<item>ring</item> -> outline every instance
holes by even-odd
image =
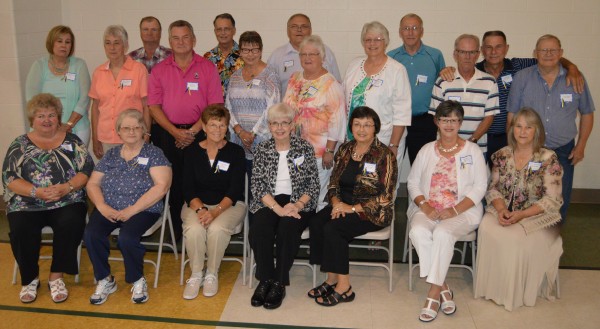
[[[247,140],[245,139],[242,140],[245,142],[247,142]]]

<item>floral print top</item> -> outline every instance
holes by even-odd
[[[234,40],[234,44],[232,49],[228,56],[224,57],[223,54],[218,46],[212,49],[204,54],[204,58],[210,61],[215,64],[219,73],[220,78],[223,91],[223,97],[225,100],[227,92],[230,78],[233,73],[237,70],[243,67],[243,60],[240,56],[239,51],[240,53],[239,45]]]
[[[366,105],[365,94],[368,88],[371,84],[372,78],[369,76],[367,76],[353,89],[351,99],[351,103],[348,107],[349,111],[347,117],[350,118],[354,109],[358,107]],[[349,140],[354,140],[353,135],[349,127],[347,129],[347,135]]]
[[[23,179],[37,187],[43,187],[65,183],[80,172],[89,177],[93,169],[93,162],[86,146],[75,134],[67,133],[63,142],[59,147],[49,150],[41,149],[32,142],[26,134],[17,137],[10,145],[4,160],[2,177],[4,192],[4,199],[7,203],[7,212],[24,211],[37,211],[55,209],[79,202],[85,202],[86,196],[84,189],[80,189],[66,195],[58,201],[46,202],[40,199],[16,194],[8,188],[9,184],[17,179]]]
[[[325,152],[327,141],[330,140],[340,142],[344,140],[346,122],[345,113],[345,105],[343,89],[341,85],[332,74],[328,73],[314,80],[308,80],[303,78],[303,70],[295,73],[290,77],[286,92],[283,98],[283,102],[289,105],[297,113],[294,121],[297,127],[297,131],[301,137],[309,142],[314,148],[316,158],[321,158]]]
[[[435,147],[436,154],[439,158],[432,175],[429,194],[429,204],[438,211],[445,209],[454,207],[458,202],[458,190],[456,164],[456,157],[447,158],[442,155],[437,147]]]
[[[539,206],[544,212],[539,215],[518,222],[529,232],[558,223],[561,219],[559,209],[563,203],[562,194],[562,180],[563,170],[556,155],[552,150],[541,148],[539,152],[534,153],[530,161],[521,169],[516,168],[512,147],[507,146],[493,154],[491,158],[493,163],[492,179],[486,194],[487,207],[486,211],[496,214],[492,201],[499,198],[504,200],[506,206],[512,205],[513,211],[524,210],[534,205]]]

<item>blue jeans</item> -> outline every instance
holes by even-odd
[[[574,170],[574,165],[571,164],[571,160],[568,158],[573,149],[575,145],[574,140],[573,140],[568,143],[553,150],[557,155],[559,162],[563,168],[562,187],[563,204],[560,210],[563,225],[566,219],[567,210],[570,203],[573,182]]]

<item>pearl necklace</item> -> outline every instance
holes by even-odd
[[[447,149],[443,148],[441,143],[438,143],[438,149],[441,151],[445,153],[449,153],[455,151],[458,147],[458,143],[457,143],[453,146],[452,147]]]

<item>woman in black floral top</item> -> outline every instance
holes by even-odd
[[[335,157],[335,164],[330,181],[327,197],[329,204],[310,219],[311,251],[310,260],[312,264],[321,264],[321,271],[327,272],[327,278],[325,282],[308,292],[308,296],[315,299],[318,304],[325,306],[333,306],[343,302],[351,302],[356,297],[350,284],[348,244],[353,238],[369,232],[377,231],[390,225],[393,218],[394,204],[394,190],[397,179],[397,164],[395,155],[375,137],[381,126],[381,122],[376,112],[368,107],[362,106],[354,109],[349,120],[349,126],[354,136],[354,140],[341,145]]]
[[[285,296],[285,286],[289,284],[289,272],[299,248],[302,232],[308,225],[308,218],[314,215],[319,191],[318,171],[313,147],[308,142],[290,134],[294,130],[293,121],[295,113],[288,105],[280,103],[269,108],[267,117],[269,124],[272,138],[259,144],[256,148],[251,181],[252,200],[250,204],[250,210],[254,215],[249,231],[250,244],[254,252],[257,265],[256,276],[260,281],[251,299],[252,306],[263,306],[268,309],[278,308]],[[274,248],[276,252],[275,263],[273,258]]]
[[[63,273],[78,274],[77,250],[80,243],[85,225],[86,207],[86,196],[83,189],[93,169],[93,163],[85,145],[77,136],[59,129],[61,124],[62,106],[59,99],[50,94],[37,94],[27,104],[27,114],[32,131],[16,138],[10,145],[4,160],[3,173],[4,198],[8,205],[7,214],[9,223],[11,247],[20,269],[22,286],[19,299],[25,304],[35,301],[40,283],[38,262],[40,250],[42,227],[51,226],[54,233],[52,264],[48,283],[53,301],[57,303],[65,301],[69,295],[63,280]]]

